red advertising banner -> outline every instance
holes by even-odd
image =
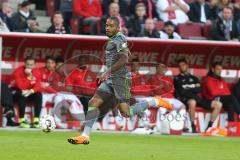
[[[238,69],[240,66],[240,43],[236,42],[226,42],[187,40],[166,40],[142,38],[128,38],[129,42],[129,46],[132,54],[132,58],[138,58],[139,62],[156,63],[163,60],[168,66],[175,67],[177,59],[184,57],[187,59],[191,67],[200,68],[207,68],[212,63],[216,61],[221,61],[224,67],[229,68]],[[0,35],[3,39],[3,46],[2,57],[4,61],[22,61],[26,56],[31,55],[35,57],[39,62],[43,61],[46,56],[50,55],[57,56],[62,55],[66,60],[74,56],[81,54],[86,54],[95,55],[99,57],[104,57],[104,48],[108,38],[102,36],[62,35],[37,34],[23,33],[0,33]]]

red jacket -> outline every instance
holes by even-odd
[[[26,90],[33,89],[36,93],[36,91],[40,91],[41,87],[41,80],[38,73],[36,69],[33,69],[32,72],[32,77],[27,77],[27,75],[25,73],[25,66],[22,66],[18,68],[13,72],[12,79],[12,83],[13,87],[15,87],[21,90]]]
[[[80,69],[78,68],[74,70],[68,75],[67,76],[65,82],[66,86],[72,86],[73,88],[73,92],[76,94],[93,94],[93,93],[97,87],[97,84],[96,75],[87,69]]]
[[[153,96],[155,95],[154,92],[156,89],[154,88],[158,87],[150,84],[149,85],[149,80],[147,76],[145,75],[144,75],[137,73],[132,73],[132,81],[131,92],[133,96]]]
[[[74,14],[77,16],[81,16],[86,18],[89,17],[101,17],[102,15],[102,11],[101,4],[100,0],[91,0],[94,1],[90,4],[89,5],[89,0],[74,0],[73,7]]]
[[[138,86],[147,85],[148,83],[148,81],[145,75],[137,73],[131,73],[132,75],[132,86]]]
[[[57,73],[59,72],[55,72],[51,75],[52,79],[51,77],[49,82],[53,89],[54,88],[57,92],[64,91],[68,91],[65,85],[65,75],[63,74]]]
[[[37,70],[41,80],[41,83],[50,83],[52,81],[53,77],[52,74],[53,76],[54,71],[50,71],[45,67],[40,67],[42,68],[38,68]],[[57,92],[54,88],[50,86],[46,87],[42,87],[42,85],[40,91],[42,92],[53,93],[57,93]]]
[[[161,87],[156,91],[156,95],[157,94],[164,98],[174,98],[174,93],[175,91],[173,83],[173,79],[167,76],[157,75],[153,75],[150,80],[150,82],[152,85],[156,85]]]
[[[211,100],[215,99],[214,98],[219,96],[230,95],[231,93],[229,89],[227,84],[223,78],[219,79],[216,78],[212,76],[208,76],[204,78],[202,85],[202,93],[204,98]]]

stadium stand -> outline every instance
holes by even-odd
[[[209,24],[194,24],[196,23],[190,24],[193,22],[186,22],[186,24],[180,24],[176,26],[176,31],[180,32],[181,37],[187,39],[212,39],[211,34],[212,25],[208,23]],[[46,7],[45,5],[46,10],[37,10],[35,9],[40,7],[37,7],[35,3],[31,4],[30,9],[33,10],[37,18],[37,23],[38,21],[41,30],[44,31],[50,26],[50,20],[53,15],[55,11],[59,10],[59,3],[61,3],[61,1],[51,0],[46,0]],[[72,34],[87,34],[91,31],[89,26],[84,26],[83,28],[83,19],[75,16],[73,16],[70,21],[70,25],[72,29]],[[8,2],[11,6],[12,7],[14,12],[16,12],[18,8],[19,3],[23,1],[22,0],[18,1],[14,0],[8,0]],[[163,26],[163,24],[162,20],[157,17],[152,17],[156,19],[156,27],[158,31],[162,30]],[[100,21],[98,21],[97,24],[97,34],[103,34],[99,32],[103,29],[101,29]],[[213,6],[211,9],[211,12],[215,12],[217,11],[221,13],[221,8],[217,10],[215,9],[217,8]],[[234,1],[234,5],[230,5],[237,8],[238,0]],[[194,0],[188,0],[190,1],[186,1],[186,3],[192,5],[190,4],[196,1]],[[130,15],[127,15],[127,19],[130,19],[131,15],[135,14],[133,13],[127,13]],[[131,8],[130,4],[126,1],[127,3],[129,8]],[[185,32],[184,29],[186,26],[188,29]],[[156,4],[155,0],[153,4],[153,5],[157,5]],[[216,17],[211,21],[214,22],[216,18]],[[239,23],[237,19],[235,19],[237,23]],[[156,10],[156,7],[152,8]],[[211,3],[207,2],[205,2],[209,4]],[[219,14],[220,17],[222,15],[220,14]],[[235,15],[237,17],[236,18],[240,17]],[[142,1],[138,1],[140,2],[142,3]],[[107,1],[103,2],[106,3]],[[133,3],[137,3],[137,1],[136,2]],[[120,12],[122,12],[121,9]],[[235,13],[238,14],[238,12]],[[133,10],[128,10],[131,11]]]
[[[79,26],[78,28],[79,24],[79,20],[76,18],[72,18],[70,22],[72,31],[72,34],[79,34]]]
[[[47,2],[47,12],[48,16],[51,16],[49,17],[53,16],[53,15],[55,11],[55,0],[47,0],[46,4]]]
[[[185,39],[206,39],[203,36],[202,32],[202,28],[201,24],[197,23],[192,23],[188,24],[179,24],[178,27],[178,31],[181,36]]]
[[[208,24],[210,25],[205,24],[203,27],[203,36],[207,38],[207,39],[211,39],[211,29],[212,25]]]
[[[46,32],[49,27],[51,24],[51,18],[49,17],[43,16],[37,16],[36,19],[37,17],[36,21],[38,22],[40,30],[43,30],[41,31]],[[37,14],[39,15],[39,13]]]
[[[157,21],[156,24],[156,29],[159,31],[163,29],[164,25],[165,24],[161,21]]]

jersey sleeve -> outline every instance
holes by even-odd
[[[126,39],[121,36],[117,37],[114,41],[114,42],[116,46],[117,53],[128,51],[128,45]]]

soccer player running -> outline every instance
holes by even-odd
[[[88,106],[89,110],[86,115],[84,131],[80,136],[73,137],[68,139],[68,142],[72,144],[89,144],[89,136],[94,123],[100,116],[103,112],[104,109],[102,105],[105,101],[108,101],[112,94],[118,102],[117,106],[123,116],[128,118],[133,116],[142,112],[151,106],[168,108],[172,110],[172,105],[166,101],[159,97],[153,97],[152,99],[138,103],[130,107],[130,101],[131,95],[130,91],[131,85],[131,75],[127,68],[128,57],[130,52],[128,48],[127,41],[124,35],[120,31],[120,23],[117,17],[109,17],[106,22],[106,35],[110,38],[106,46],[105,58],[107,70],[99,76],[99,79],[102,83],[98,88],[95,94],[89,102]],[[104,106],[110,108],[113,106]]]

